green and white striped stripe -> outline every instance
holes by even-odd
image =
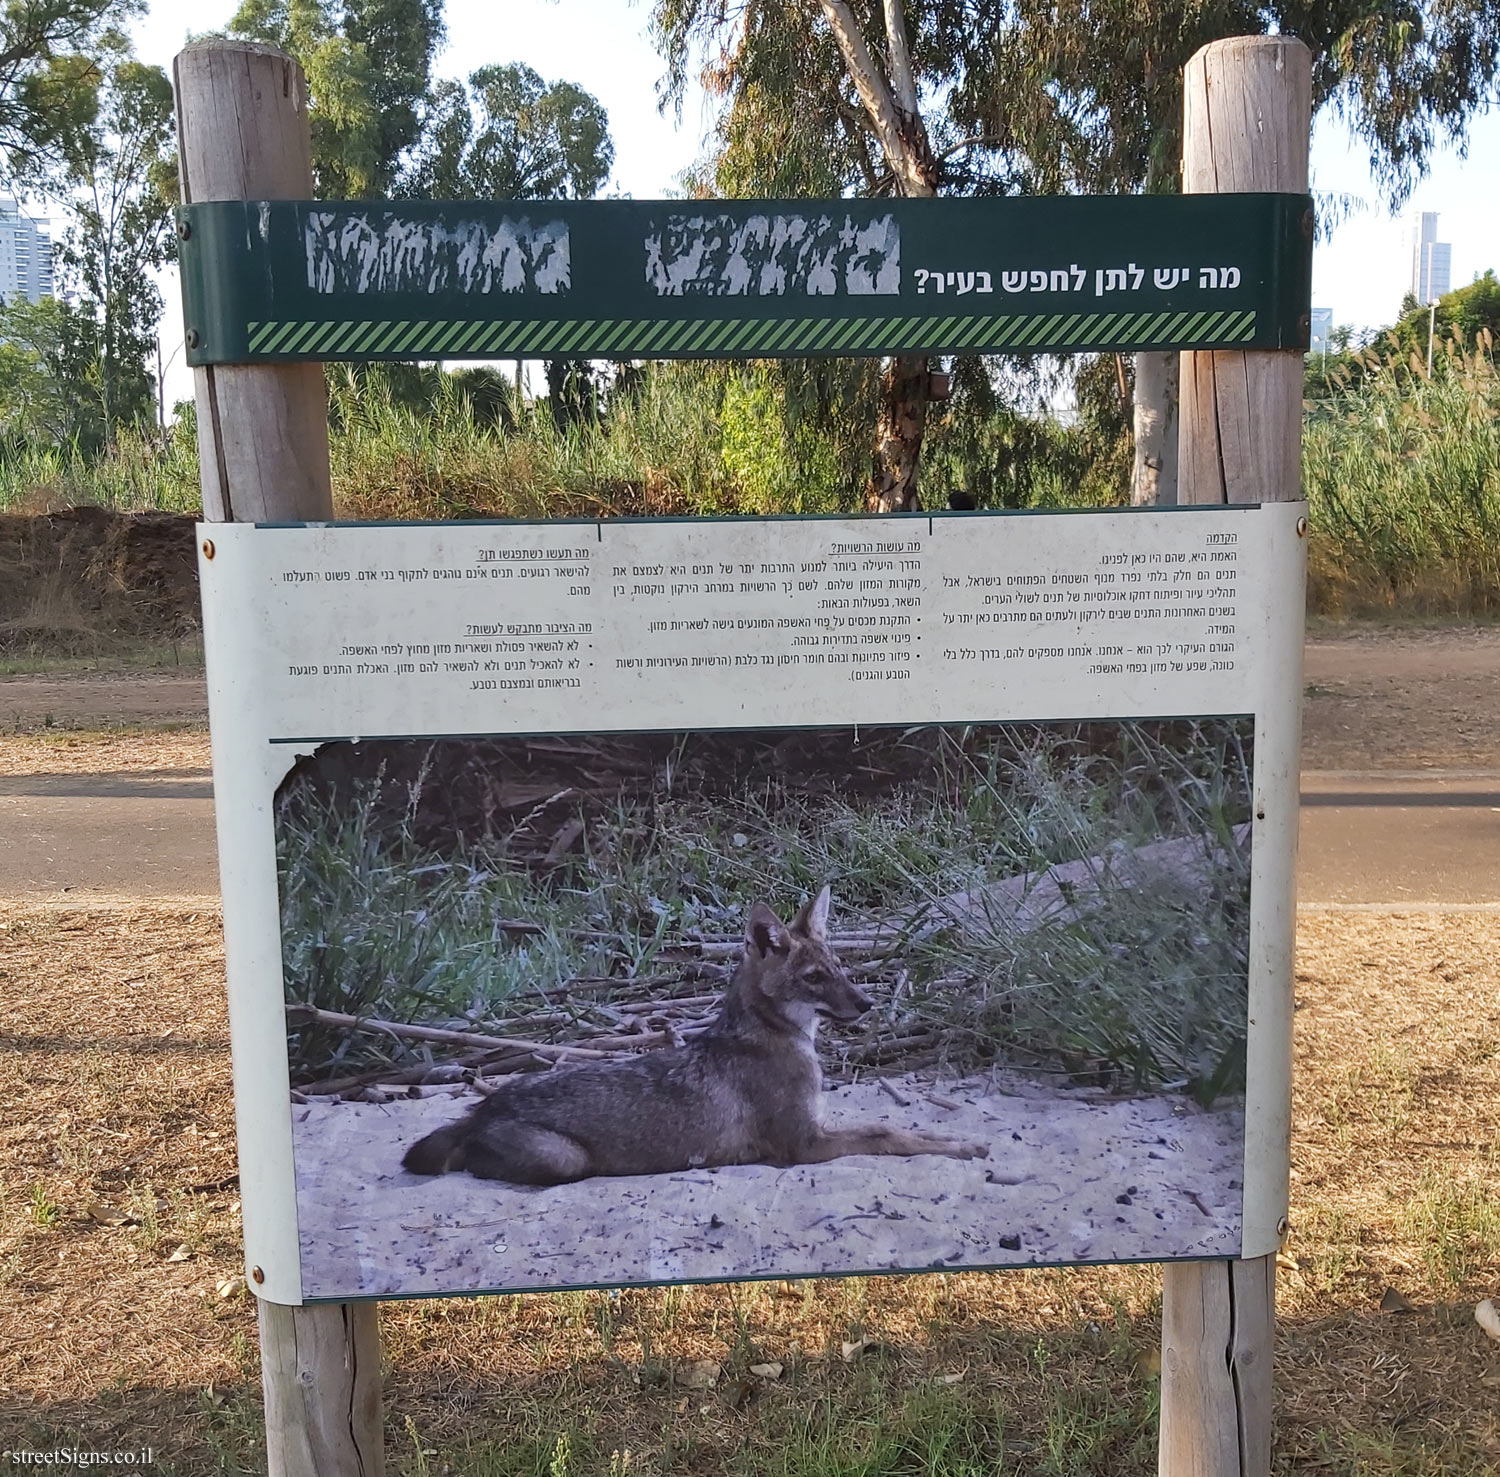
[[[479,321],[411,320],[319,322],[253,321],[248,324],[251,359],[284,359],[589,357],[634,358],[831,355],[873,355],[897,352],[1073,352],[1114,348],[1231,347],[1254,338],[1257,316],[1254,311],[1201,311],[868,317],[756,319]]]

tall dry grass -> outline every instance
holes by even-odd
[[[1437,354],[1430,376],[1422,359],[1400,362],[1367,353],[1329,398],[1309,404],[1304,435],[1304,482],[1314,532],[1310,567],[1312,608],[1331,614],[1401,613],[1470,616],[1500,613],[1500,380],[1487,330],[1474,345],[1453,339]]]
[[[75,506],[99,506],[122,512],[147,511],[196,512],[201,506],[196,440],[191,427],[164,437],[153,430],[122,429],[115,447],[101,456],[89,456],[70,445],[11,447],[0,449],[0,513],[38,514]]]
[[[332,469],[336,508],[342,517],[416,519],[853,511],[862,501],[846,445],[815,446],[819,434],[803,423],[789,441],[777,401],[755,377],[706,375],[695,365],[656,366],[611,399],[601,420],[559,424],[544,401],[526,405],[497,424],[478,415],[457,378],[433,372],[425,401],[394,393],[390,379],[337,366],[329,374]],[[1371,351],[1330,379],[1331,389],[1306,407],[1304,478],[1313,527],[1310,609],[1331,615],[1409,614],[1472,617],[1500,612],[1500,381],[1489,336],[1445,345],[1429,375],[1423,362],[1384,361]],[[170,437],[127,432],[107,456],[90,460],[65,447],[0,452],[0,511],[37,512],[84,503],[125,510],[193,511],[198,506],[196,440],[190,415]],[[1067,432],[1029,437],[1027,506],[1097,504],[1109,479],[1091,478]],[[984,436],[956,437],[935,426],[927,449],[930,488],[988,486],[981,465],[997,453]]]
[[[529,518],[739,510],[737,488],[724,468],[717,403],[687,376],[671,372],[646,375],[634,392],[617,396],[602,422],[557,422],[544,400],[526,405],[508,430],[482,423],[452,376],[439,377],[429,405],[404,403],[380,377],[363,378],[341,367],[330,374],[331,456],[335,503],[340,516],[361,519]]]

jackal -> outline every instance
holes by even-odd
[[[407,1150],[402,1165],[419,1175],[464,1170],[479,1177],[543,1186],[594,1177],[656,1174],[708,1166],[759,1163],[780,1167],[823,1162],[850,1155],[988,1157],[985,1145],[880,1126],[825,1129],[820,1122],[822,1079],[814,1041],[822,1018],[848,1023],[864,1014],[874,1003],[848,976],[826,940],[830,893],[826,887],[787,925],[759,901],[749,911],[742,961],[724,993],[718,1017],[702,1036],[683,1046],[621,1060],[558,1068],[544,1075],[510,1079],[464,1118],[423,1138]]]

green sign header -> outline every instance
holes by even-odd
[[[1209,348],[1306,349],[1309,333],[1312,202],[1303,195],[1224,194],[1187,196],[1033,197],[791,201],[212,202],[179,210],[180,253],[189,364],[381,359],[790,357]]]

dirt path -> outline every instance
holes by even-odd
[[[1462,907],[1500,903],[1500,627],[1417,630],[1370,629],[1315,636],[1307,645],[1300,894],[1304,904],[1336,906],[1423,902]],[[12,843],[0,848],[0,895],[211,895],[218,890],[202,674],[152,672],[115,676],[88,674],[0,678],[0,799],[0,834]]]
[[[1354,629],[1339,635],[1318,634],[1308,641],[1305,654],[1304,770],[1364,770],[1422,768],[1500,769],[1500,626],[1424,630]]]
[[[0,736],[0,859],[0,895],[85,899],[106,895],[143,898],[216,896],[218,883],[208,736],[202,730],[85,732],[53,728]]]
[[[0,677],[0,729],[23,732],[48,728],[97,730],[129,726],[207,725],[207,701],[202,670],[147,670],[131,673],[90,672]]]
[[[1304,769],[1500,768],[1500,626],[1416,630],[1376,627],[1318,631],[1307,643],[1305,665]],[[30,733],[44,728],[85,729],[206,723],[207,712],[201,672],[167,672],[58,674],[0,678],[0,729]]]

